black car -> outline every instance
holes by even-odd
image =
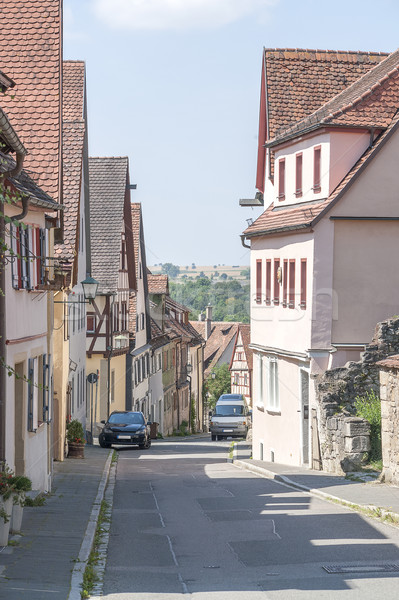
[[[99,435],[99,443],[102,448],[109,448],[112,444],[119,445],[137,445],[142,449],[146,449],[151,446],[150,429],[150,422],[147,422],[142,412],[126,411],[115,411],[110,414],[107,422],[101,421],[104,425],[103,429]]]

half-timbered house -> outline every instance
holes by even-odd
[[[109,158],[89,158],[89,164],[92,277],[99,282],[97,297],[87,309],[87,327],[86,348],[87,352],[86,373],[98,375],[98,395],[92,394],[93,407],[89,406],[90,417],[97,425],[114,410],[126,410],[126,355],[129,350],[129,303],[131,293],[137,289],[136,280],[131,211],[129,169],[128,157],[111,157]]]

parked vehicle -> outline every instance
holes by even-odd
[[[210,415],[210,429],[212,441],[218,440],[229,437],[246,437],[247,433],[250,416],[250,412],[246,404],[245,399],[242,394],[224,394],[219,397],[215,409]]]
[[[112,444],[119,445],[137,445],[142,449],[146,449],[151,446],[150,427],[151,423],[147,422],[142,412],[128,411],[115,411],[111,413],[107,422],[101,421],[104,425],[103,429],[99,435],[99,443],[102,448],[109,448]]]

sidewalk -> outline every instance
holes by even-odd
[[[24,508],[21,536],[13,537],[19,545],[0,548],[0,599],[11,598],[15,600],[42,600],[46,598],[57,600],[68,600],[72,578],[77,581],[76,572],[72,573],[77,562],[87,550],[88,541],[95,529],[95,518],[96,508],[101,502],[101,494],[105,484],[111,462],[111,452],[96,446],[85,446],[85,460],[67,459],[63,462],[55,462],[52,495],[46,498],[45,506]]]
[[[308,492],[323,499],[337,501],[352,508],[365,512],[371,516],[384,517],[388,512],[399,525],[399,487],[373,481],[365,482],[352,480],[343,476],[335,475],[300,467],[295,467],[257,460],[249,459],[250,451],[248,445],[243,444],[237,448],[233,461],[234,465],[260,475],[286,484],[297,489]],[[351,474],[355,478],[357,474]]]

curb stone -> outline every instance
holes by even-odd
[[[81,593],[84,573],[92,547],[102,502],[109,476],[112,460],[112,451],[110,451],[103,472],[96,496],[82,543],[77,560],[72,571],[70,591],[68,596],[68,600],[81,600]]]
[[[232,460],[233,464],[238,468],[250,471],[256,474],[276,481],[291,488],[302,491],[326,501],[339,504],[348,508],[356,512],[365,512],[368,517],[372,518],[391,526],[398,528],[399,523],[399,514],[382,507],[374,505],[368,505],[355,503],[313,488],[294,482],[284,475],[280,475],[268,470],[255,465],[251,465],[241,460]],[[398,522],[398,524],[388,522],[383,520],[384,517],[392,518]],[[372,513],[379,510],[380,515]]]
[[[111,525],[114,491],[116,479],[117,460],[111,464],[111,466],[108,483],[104,497],[108,505],[107,510],[105,514],[106,518],[102,526],[101,539],[98,551],[99,558],[95,568],[98,580],[93,587],[92,595],[90,596],[91,600],[99,600],[103,595],[103,585],[108,552],[109,536]]]

